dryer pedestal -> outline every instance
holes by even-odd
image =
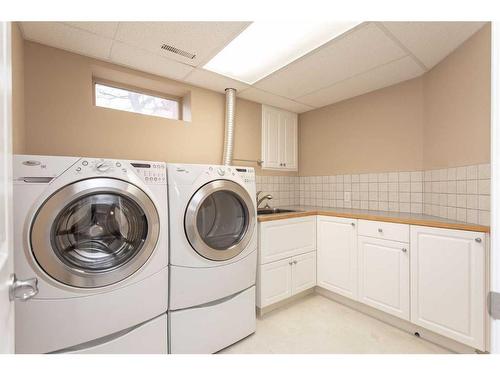
[[[237,294],[197,307],[169,312],[170,350],[171,354],[202,354],[215,353],[255,332],[256,328],[255,285]]]

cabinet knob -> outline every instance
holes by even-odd
[[[289,265],[292,265],[293,263],[293,261],[291,261],[290,260]]]
[[[475,238],[475,242],[480,243],[482,242],[482,239],[478,237],[479,238]]]
[[[405,253],[407,252],[407,249],[406,248],[402,248],[401,251]]]
[[[378,232],[381,233],[383,232],[382,228],[378,228]]]
[[[351,223],[352,227],[355,227],[355,223],[353,222]]]
[[[294,259],[293,264],[297,264],[298,263],[296,259],[295,261]]]

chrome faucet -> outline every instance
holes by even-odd
[[[259,199],[259,195],[263,192],[262,191],[258,191],[256,195],[257,201],[257,207],[258,209],[260,205],[265,199],[269,200],[273,199],[272,195],[270,194],[268,194],[260,198]],[[267,201],[266,204],[264,208],[270,208],[270,207]]]

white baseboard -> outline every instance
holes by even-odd
[[[315,293],[342,304],[390,325],[412,334],[418,333],[418,337],[457,353],[466,354],[482,353],[475,349],[453,340],[437,334],[419,326],[386,313],[366,305],[317,286],[315,289]]]
[[[267,306],[263,308],[256,307],[257,315],[258,318],[262,318],[265,315],[273,311],[282,307],[290,304],[306,296],[314,293],[315,291],[315,287],[313,287],[284,300],[277,302],[271,305]]]

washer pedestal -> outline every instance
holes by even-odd
[[[171,354],[201,354],[214,353],[238,341],[255,332],[256,328],[255,291],[255,285],[237,294],[205,305],[192,308],[169,312],[170,348]]]

